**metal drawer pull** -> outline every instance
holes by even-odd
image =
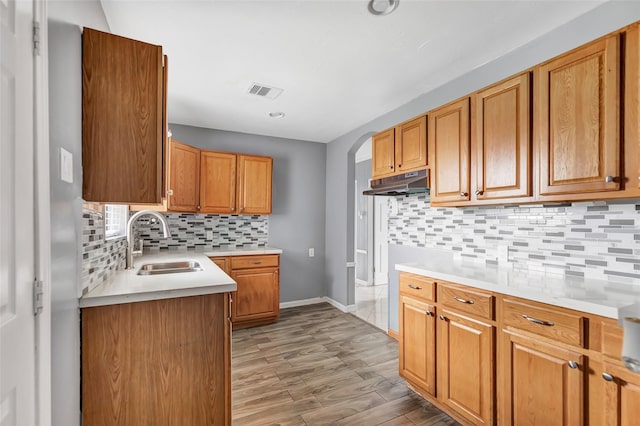
[[[252,264],[257,265],[262,263],[262,261],[253,261]]]
[[[603,371],[602,376],[605,381],[611,382],[615,379],[614,378],[611,374],[604,372]]]
[[[540,320],[523,314],[522,317],[523,318],[533,323],[546,326],[552,326],[556,325],[552,322]]]
[[[421,290],[422,288],[423,287],[417,286],[416,286],[409,284],[408,287],[415,290]]]
[[[470,300],[463,299],[459,297],[455,296],[452,298],[459,302],[467,304],[474,304],[474,301]]]
[[[570,368],[574,369],[578,368],[578,363],[574,361],[568,361],[568,364]]]

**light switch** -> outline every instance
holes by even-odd
[[[69,183],[73,183],[73,155],[69,152],[63,148],[60,148],[60,160],[61,180]]]

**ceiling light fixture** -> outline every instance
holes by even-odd
[[[398,6],[400,0],[369,0],[368,7],[368,11],[372,14],[378,16],[382,16],[387,15],[393,12]]]
[[[269,115],[269,117],[274,118],[282,118],[286,115],[285,114],[284,112],[270,112]]]

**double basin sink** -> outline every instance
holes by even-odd
[[[199,262],[195,261],[178,261],[174,262],[163,262],[142,264],[136,275],[156,275],[202,271],[203,269]]]

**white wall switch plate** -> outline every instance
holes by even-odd
[[[63,182],[73,183],[73,154],[63,148],[60,148],[60,177]]]
[[[314,248],[309,248],[308,253],[309,253],[309,257],[314,257],[315,253]]]

